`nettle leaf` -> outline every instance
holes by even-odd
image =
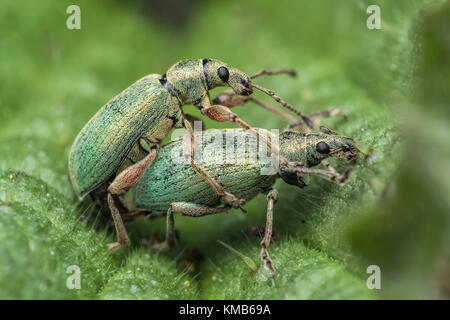
[[[169,261],[166,257],[160,256],[156,254],[151,254],[147,251],[143,250],[138,250],[127,257],[126,264],[108,280],[99,297],[102,299],[194,299],[198,296],[197,285],[187,274],[186,271],[178,272],[175,267],[174,262]]]
[[[432,74],[447,62],[440,58],[440,66],[428,65],[432,56],[448,47],[439,32],[444,29],[446,10],[433,25],[431,17],[420,18],[419,11],[434,3],[437,13],[443,1],[380,1],[382,30],[369,30],[366,26],[368,1],[339,3],[329,2],[255,1],[244,14],[239,12],[239,1],[202,3],[186,21],[188,28],[164,27],[153,15],[143,15],[138,5],[117,3],[108,5],[80,0],[82,30],[67,30],[64,19],[66,8],[72,3],[45,1],[25,7],[13,2],[0,4],[1,69],[0,111],[0,298],[53,299],[254,299],[367,299],[408,296],[412,276],[419,281],[417,297],[427,297],[436,259],[441,259],[442,240],[448,227],[448,219],[437,210],[430,222],[415,224],[406,213],[395,215],[402,202],[425,193],[423,189],[405,188],[411,184],[407,171],[397,172],[407,159],[413,159],[403,170],[413,170],[415,138],[406,131],[403,110],[415,110],[421,120],[427,104],[447,105],[436,97],[443,92],[432,85]],[[274,210],[275,239],[269,249],[277,274],[273,280],[265,270],[252,271],[249,265],[259,266],[260,239],[251,233],[252,227],[265,225],[266,196],[260,195],[246,205],[247,215],[235,210],[226,214],[196,219],[176,216],[175,223],[180,237],[179,246],[166,253],[150,252],[142,241],[155,234],[163,237],[165,221],[139,219],[127,226],[133,245],[112,254],[106,248],[115,238],[114,231],[88,199],[78,202],[68,179],[67,156],[76,134],[104,103],[142,76],[152,73],[163,73],[180,58],[219,58],[251,74],[263,69],[292,68],[298,71],[298,78],[283,76],[262,78],[257,81],[306,113],[334,107],[348,111],[348,116],[324,119],[323,124],[335,131],[354,138],[370,157],[361,159],[348,184],[341,188],[313,176],[305,189],[299,190],[280,181],[274,186],[281,194]],[[281,129],[287,124],[252,104],[232,109],[254,127]],[[391,283],[379,291],[367,289],[367,266],[378,264]],[[433,183],[421,187],[445,186],[433,170],[431,163],[447,164],[448,153],[432,159],[427,158],[421,162],[427,170],[417,176],[423,182],[431,174]],[[423,129],[434,142],[449,135],[445,124],[431,131],[437,117],[425,120]],[[68,289],[69,265],[80,269],[80,289]],[[225,128],[233,125],[205,120],[206,128]],[[420,250],[409,245],[419,233]],[[185,112],[201,117],[198,111],[188,105]],[[421,266],[420,271],[408,269],[408,262]],[[223,21],[227,26],[214,27],[210,21]],[[415,74],[425,81],[416,88]],[[270,104],[268,97],[257,96]],[[405,260],[397,259],[400,251]],[[284,18],[273,24],[275,17]]]
[[[375,297],[367,288],[364,281],[346,271],[341,263],[316,250],[305,247],[301,242],[291,239],[281,239],[274,243],[271,249],[271,256],[274,260],[274,266],[278,273],[274,280],[270,273],[261,269],[254,273],[243,260],[237,259],[235,255],[224,252],[222,256],[210,261],[205,265],[201,280],[203,296],[214,299],[356,299],[370,299]],[[255,246],[249,246],[241,252],[259,264],[259,252]]]
[[[0,175],[0,197],[1,201],[0,212],[1,238],[4,242],[0,248],[1,263],[0,267],[2,289],[1,294],[3,298],[29,298],[52,299],[57,297],[62,298],[85,298],[94,296],[101,288],[116,267],[113,259],[109,253],[105,251],[107,240],[104,232],[98,232],[89,229],[78,219],[73,206],[66,201],[54,188],[50,187],[41,180],[30,176],[23,172],[7,172]],[[66,285],[67,279],[72,273],[67,274],[67,268],[72,265],[77,265],[81,271],[81,290],[69,290]]]
[[[111,241],[106,232],[87,227],[77,216],[77,210],[60,195],[57,191],[40,180],[29,176],[23,172],[8,172],[0,174],[0,224],[1,232],[0,239],[4,242],[0,248],[1,265],[0,270],[2,289],[1,298],[28,298],[51,299],[90,298],[99,297],[109,299],[124,298],[139,299],[195,298],[195,283],[191,284],[184,273],[179,272],[173,262],[162,256],[151,255],[143,250],[135,252],[131,249],[126,258],[126,264],[122,266],[119,257],[111,254],[107,248],[107,243]],[[69,266],[76,266],[80,271],[80,290],[74,290],[67,286],[68,279],[74,272],[68,270]]]

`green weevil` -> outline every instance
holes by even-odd
[[[261,244],[262,248],[260,256],[266,269],[274,274],[274,268],[267,250],[271,240],[272,233],[273,207],[278,198],[278,192],[272,188],[278,177],[287,183],[302,188],[306,186],[304,175],[318,175],[342,185],[346,182],[357,160],[359,151],[352,139],[338,134],[322,126],[320,132],[306,132],[297,125],[290,125],[280,135],[270,135],[271,142],[275,138],[279,139],[279,155],[288,161],[280,164],[279,169],[271,174],[261,174],[261,170],[270,166],[272,162],[267,158],[256,157],[256,161],[250,161],[258,150],[249,138],[249,133],[241,129],[207,130],[203,134],[195,132],[200,150],[214,150],[214,155],[207,153],[203,155],[202,164],[215,180],[235,195],[247,201],[262,193],[266,193],[268,202],[265,232]],[[134,200],[135,210],[130,210],[127,218],[134,218],[143,214],[149,217],[166,215],[167,225],[165,242],[152,244],[151,249],[165,249],[176,244],[173,213],[180,213],[185,216],[197,217],[226,212],[232,207],[223,201],[188,163],[178,161],[176,156],[185,148],[182,138],[171,142],[162,147],[157,157],[134,188]],[[350,163],[343,173],[339,173],[324,159],[333,157]],[[237,155],[244,156],[244,161],[235,161],[231,163],[224,161],[226,152],[232,152],[232,159],[237,160]],[[226,143],[227,137],[236,137],[237,142],[232,138],[234,145],[231,151]],[[321,163],[326,165],[327,169],[311,168]],[[211,139],[206,133],[213,132],[215,138]],[[262,134],[264,129],[258,129]],[[220,139],[216,139],[218,132]]]
[[[191,125],[184,115],[181,107],[186,104],[192,104],[198,108],[202,114],[216,121],[231,121],[247,129],[252,128],[223,105],[212,105],[209,95],[209,90],[222,86],[231,87],[236,95],[249,96],[255,88],[269,95],[283,106],[300,116],[310,128],[312,124],[308,118],[270,91],[251,82],[252,79],[265,74],[293,73],[287,69],[274,72],[264,70],[251,77],[221,61],[211,59],[181,60],[172,66],[164,75],[152,74],[142,78],[112,99],[93,116],[76,137],[69,154],[69,175],[76,193],[80,199],[90,194],[96,203],[103,203],[107,200],[109,211],[113,218],[117,234],[117,241],[108,245],[111,250],[129,244],[129,239],[120,214],[120,203],[127,191],[131,189],[142,176],[158,152],[160,143],[173,127],[185,127],[190,134],[191,139],[195,139]],[[195,163],[192,156],[195,149],[191,148],[190,164],[201,174],[217,195],[222,196],[227,203],[236,208],[240,207],[243,201],[227,191],[219,184],[202,168]]]

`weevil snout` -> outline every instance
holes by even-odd
[[[342,147],[342,152],[343,152],[346,159],[350,161],[351,160],[357,160],[358,154],[359,152],[357,148],[352,145],[348,144],[347,144]]]
[[[236,71],[232,70],[234,71],[230,78],[228,82],[230,86],[236,94],[243,96],[248,96],[253,93],[253,90],[250,79],[246,75],[241,72],[237,70]]]
[[[241,81],[241,83],[244,88],[242,89],[240,94],[244,96],[247,96],[253,93],[253,91],[251,87],[251,84],[249,80],[244,79],[244,80]]]
[[[356,161],[358,157],[359,150],[353,145],[353,140],[350,138],[343,137],[345,140],[341,142],[342,144],[335,149],[336,150],[329,155],[340,159],[346,161]]]

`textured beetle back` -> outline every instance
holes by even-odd
[[[94,115],[77,136],[71,149],[69,157],[69,168],[70,178],[77,195],[82,198],[113,175],[117,170],[135,142],[150,128],[157,125],[159,121],[164,121],[179,109],[177,100],[169,94],[159,81],[161,76],[154,74],[142,78],[112,99]]]

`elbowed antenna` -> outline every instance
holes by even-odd
[[[276,95],[273,91],[252,83],[252,87],[253,87],[261,91],[270,96],[276,101],[289,110],[302,118],[302,119],[309,128],[314,129],[314,125],[312,121],[306,116],[298,110],[296,109],[291,105],[286,102]]]

